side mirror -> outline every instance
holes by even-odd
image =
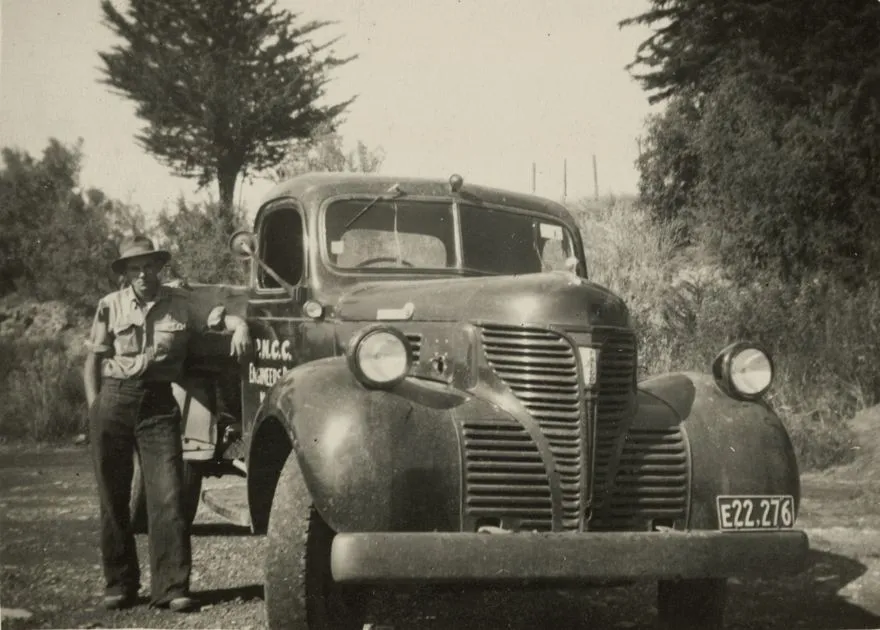
[[[247,230],[239,230],[232,234],[229,240],[229,249],[238,257],[244,260],[248,260],[256,256],[256,236],[251,232]]]
[[[229,240],[229,245],[230,249],[236,256],[242,260],[252,260],[277,282],[279,286],[286,290],[292,297],[295,293],[295,287],[285,280],[273,269],[260,258],[257,254],[257,241],[256,237],[253,233],[246,230],[239,230],[232,234]]]

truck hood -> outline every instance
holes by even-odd
[[[628,311],[622,300],[605,288],[564,271],[524,275],[420,280],[382,281],[361,284],[341,296],[334,310],[337,318],[348,321],[482,321],[512,325],[535,324],[542,325],[551,324],[576,327],[612,326],[625,327],[630,326]]]

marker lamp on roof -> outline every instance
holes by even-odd
[[[730,395],[745,400],[756,400],[765,394],[772,383],[774,372],[773,363],[768,353],[762,348],[756,344],[748,342],[738,342],[728,346],[721,351],[713,363],[712,369],[716,382],[721,389]]]
[[[408,339],[398,330],[385,326],[366,328],[356,335],[349,344],[348,357],[349,367],[357,379],[368,388],[392,388],[404,379],[411,367],[411,351]]]

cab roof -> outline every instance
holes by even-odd
[[[458,193],[452,193],[449,180],[354,173],[309,173],[291,178],[274,186],[262,200],[259,215],[267,204],[285,198],[298,199],[306,213],[315,213],[323,200],[329,197],[358,195],[373,196],[390,192],[390,188],[396,184],[405,195],[449,198],[455,195],[459,200],[480,204],[510,206],[549,216],[569,225],[576,226],[573,216],[562,204],[542,197],[473,184],[466,180]]]

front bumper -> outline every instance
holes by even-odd
[[[635,579],[718,578],[733,576],[769,576],[802,570],[809,549],[807,535],[801,531],[730,533],[710,531],[683,532],[621,532],[573,534],[569,533],[520,533],[498,534],[468,533],[341,533],[334,538],[331,554],[332,575],[337,582],[357,584],[401,583],[569,583]]]

